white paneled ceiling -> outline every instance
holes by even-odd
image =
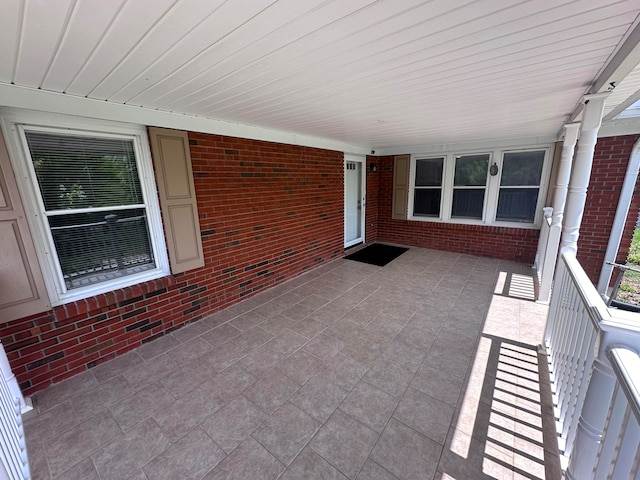
[[[554,136],[636,25],[640,7],[638,0],[332,0],[0,0],[0,83],[150,109],[231,122],[370,147],[392,149],[410,145],[429,145]],[[607,106],[609,113],[640,89],[640,74],[627,84],[628,91]],[[87,101],[88,117],[93,103]]]

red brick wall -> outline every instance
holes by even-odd
[[[475,225],[413,221],[391,220],[393,168],[393,156],[379,157],[380,173],[378,237],[380,241],[409,245],[503,259],[532,264],[534,260],[539,234],[538,230]]]
[[[578,243],[578,250],[577,257],[591,280],[597,285],[604,258],[630,155],[633,147],[640,135],[628,135],[624,136],[599,138],[595,148],[591,177],[587,192],[587,198]],[[640,204],[638,193],[634,195],[616,260],[624,263],[628,254]],[[636,192],[640,185],[636,184]]]
[[[189,136],[206,264],[203,268],[130,287],[65,305],[39,315],[6,323],[0,329],[0,336],[24,393],[29,394],[137,347],[154,338],[254,294],[262,289],[280,283],[320,264],[343,254],[343,154],[339,152],[212,135],[190,133]]]

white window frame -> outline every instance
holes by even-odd
[[[39,262],[52,306],[60,305],[169,275],[169,265],[151,157],[146,130],[144,126],[103,121],[21,110],[8,109],[1,112],[0,121],[25,207]],[[146,207],[148,227],[156,267],[143,272],[125,276],[103,282],[68,290],[64,281],[46,216],[24,132],[26,130],[57,133],[62,134],[96,136],[132,140],[134,148],[144,203]]]
[[[443,223],[501,226],[512,228],[531,229],[540,229],[543,213],[542,208],[545,202],[547,192],[552,160],[552,145],[536,145],[532,146],[504,147],[489,149],[485,148],[429,152],[411,155],[409,179],[408,208],[408,219],[413,221]],[[527,151],[545,151],[545,156],[541,176],[535,217],[533,223],[500,221],[496,219],[498,199],[504,154],[515,152],[525,152]],[[498,168],[498,173],[494,176],[488,175],[485,191],[482,219],[456,218],[451,216],[453,202],[454,176],[455,161],[458,156],[489,154],[489,169],[495,163]],[[436,217],[414,215],[416,160],[435,158],[444,158],[441,206],[440,215]]]

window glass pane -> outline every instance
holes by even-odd
[[[454,186],[482,186],[486,185],[488,164],[489,160],[489,154],[483,155],[470,155],[457,157],[455,163]]]
[[[526,152],[510,152],[504,153],[501,180],[501,186],[536,186],[540,185],[541,177],[545,154],[545,151],[530,151]]]
[[[481,219],[482,217],[484,198],[484,188],[482,189],[455,189],[453,193],[452,216],[453,217],[474,218]]]
[[[46,211],[138,204],[143,203],[134,150],[133,141],[128,139],[88,137],[27,131],[25,133]]]
[[[76,214],[60,215],[49,217],[49,224],[67,288],[71,289],[85,286],[133,274],[155,267],[144,208]]]
[[[444,159],[442,158],[436,158],[432,159],[420,159],[416,160],[416,167],[415,186],[441,186],[442,182],[443,167]]]
[[[441,189],[416,189],[414,197],[414,215],[423,216],[432,216],[437,217],[440,215]]]
[[[534,220],[539,189],[535,188],[501,188],[499,194],[496,219],[500,221],[531,222]]]

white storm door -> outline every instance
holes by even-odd
[[[363,161],[357,161],[345,159],[345,218],[344,222],[345,228],[345,248],[364,241],[364,216],[363,171]]]

